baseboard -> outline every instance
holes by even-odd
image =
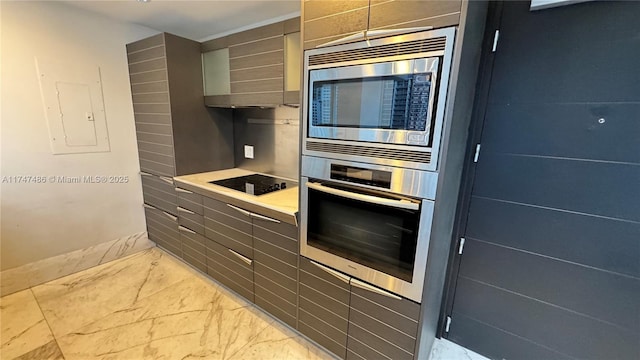
[[[38,261],[0,272],[0,297],[22,290],[102,264],[107,262],[112,261],[155,246],[155,243],[148,239],[146,232],[140,232],[104,243]]]

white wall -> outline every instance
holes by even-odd
[[[125,44],[158,33],[152,29],[116,21],[59,3],[49,2],[3,1],[1,5],[1,176],[4,181],[0,188],[1,214],[1,270],[7,269],[108,241],[145,230],[132,104],[129,83]],[[76,64],[92,64],[100,67],[111,151],[102,153],[51,155],[47,123],[43,108],[34,57],[45,61],[66,62],[71,68]],[[119,175],[130,177],[128,184],[63,184],[7,183],[7,177],[21,175],[54,176]]]

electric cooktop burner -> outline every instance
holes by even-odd
[[[257,196],[287,188],[287,186],[293,186],[297,185],[294,181],[258,174],[251,175],[248,175],[220,180],[212,181],[210,183],[232,189],[238,191]]]

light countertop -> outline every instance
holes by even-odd
[[[210,183],[208,182],[218,180],[260,173],[238,168],[214,171],[174,177],[176,186],[206,196],[213,198],[261,215],[271,217],[278,220],[292,224],[297,225],[296,215],[298,211],[298,186],[291,186],[286,189],[273,192],[258,196],[248,194]],[[294,178],[289,180],[298,182]]]

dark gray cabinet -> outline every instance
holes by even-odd
[[[346,357],[350,292],[349,277],[336,273],[332,274],[330,269],[325,268],[305,258],[300,257],[299,286],[299,311],[298,330],[330,351],[342,358]]]
[[[391,30],[430,26],[436,28],[458,25],[460,20],[461,6],[461,1],[457,0],[444,1],[436,0],[345,0],[338,1],[329,0],[308,0],[303,2],[303,20],[304,32],[303,46],[305,50],[314,48],[329,42],[333,41],[368,30]]]
[[[176,193],[173,181],[173,176],[233,167],[233,149],[226,139],[233,138],[231,110],[206,108],[202,103],[203,96],[200,43],[165,33],[161,33],[126,46],[142,181],[144,202],[151,207],[146,210],[148,237],[162,247],[178,256],[183,256],[177,225],[183,225],[194,231],[203,233],[204,223],[190,210],[179,212]],[[173,217],[170,231],[158,231],[169,225],[165,223],[159,225],[159,218],[165,220],[166,216],[158,215],[158,211]]]
[[[420,310],[420,305],[409,300],[394,295],[352,279],[351,284],[351,292],[349,304],[349,322],[347,352],[346,359],[363,359],[386,358],[402,360],[410,360],[414,358],[418,328],[418,322]]]
[[[181,258],[182,256],[182,250],[178,228],[177,217],[167,212],[160,210],[153,206],[145,204],[145,214],[147,221],[148,237],[153,241],[166,250]]]
[[[298,330],[340,357],[354,360],[384,358],[406,360],[414,359],[420,310],[420,305],[391,293],[373,286],[301,257],[300,262],[299,315]]]
[[[255,303],[284,322],[295,328],[297,316],[297,293],[298,243],[298,228],[294,225],[284,223],[268,218],[260,218],[253,216],[254,275]]]
[[[294,36],[300,32],[300,17],[292,19],[244,31],[208,41],[201,45],[204,61],[203,76],[206,90],[205,105],[215,107],[238,107],[259,106],[272,107],[282,104],[299,104],[300,64],[302,60],[299,36]]]

